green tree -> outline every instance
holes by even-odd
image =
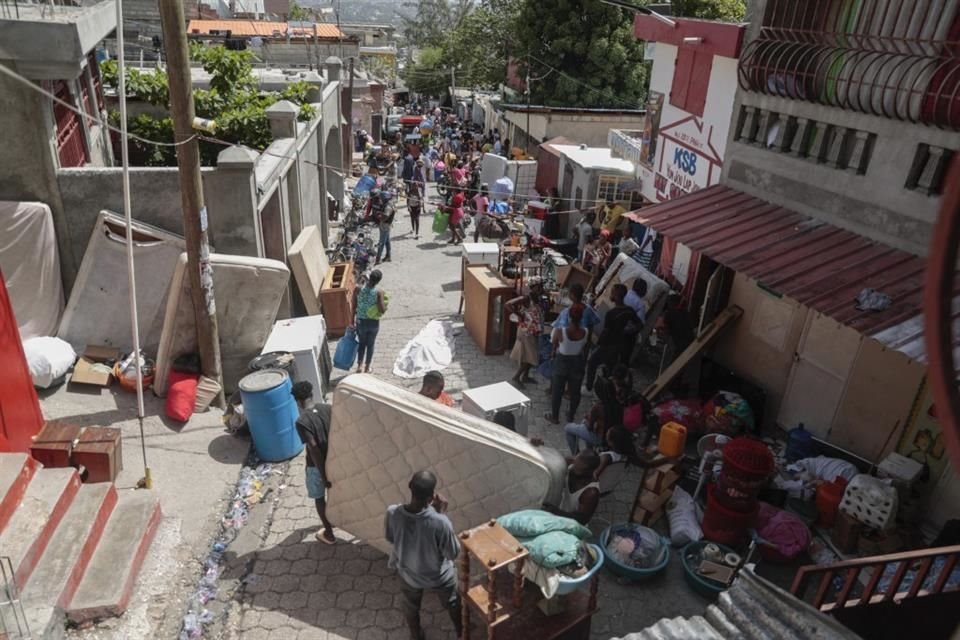
[[[746,0],[672,0],[673,14],[679,17],[685,17],[733,22],[739,22],[743,20],[746,14]]]
[[[518,3],[500,2],[501,6],[493,6],[488,3],[477,7],[464,16],[444,41],[443,48],[445,59],[459,63],[457,74],[457,84],[468,87],[487,88],[496,88],[505,80],[507,64],[508,44],[510,40],[516,13],[513,9]]]
[[[291,2],[288,14],[288,20],[293,21],[307,21],[313,19],[313,13],[308,9],[301,6],[295,2]]]
[[[418,0],[414,2],[407,2],[402,5],[408,8],[415,9],[412,16],[399,15],[401,22],[401,32],[408,43],[416,47],[442,47],[448,35],[473,8],[474,0]]]
[[[206,47],[196,44],[191,47],[191,55],[210,75],[210,89],[194,89],[194,104],[196,116],[216,121],[216,138],[220,141],[244,145],[259,150],[264,149],[273,141],[265,109],[280,100],[288,100],[300,106],[299,120],[308,121],[314,117],[316,111],[306,100],[311,87],[305,82],[290,83],[282,92],[259,90],[252,72],[252,55],[246,51],[230,51],[222,47]],[[142,72],[136,69],[126,69],[127,95],[157,107],[169,109],[168,77],[164,72]],[[128,131],[136,136],[161,142],[173,142],[173,125],[170,117],[153,117],[147,113],[128,118]],[[134,139],[130,142],[131,162],[151,166],[171,166],[176,164],[174,148],[143,143]],[[221,144],[202,140],[200,144],[201,159],[204,165],[216,165],[216,157],[225,147]],[[102,78],[105,86],[118,87],[118,72],[115,60],[101,63]],[[119,124],[119,115],[110,113],[112,123]]]
[[[448,64],[442,47],[426,47],[418,51],[417,58],[415,62],[407,66],[404,70],[402,76],[407,87],[417,93],[428,95],[440,95],[449,84],[451,79]]]
[[[523,0],[519,12],[517,25],[527,25],[515,30],[515,47],[511,55],[521,63],[521,73],[526,73],[528,60],[531,76],[543,79],[531,83],[531,99],[533,103],[557,106],[640,108],[646,96],[647,70],[643,62],[643,44],[634,37],[632,14],[596,0]]]

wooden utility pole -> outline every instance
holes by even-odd
[[[179,143],[176,149],[182,205],[183,225],[188,259],[187,266],[203,374],[219,383],[221,390],[218,400],[222,407],[224,402],[219,339],[208,236],[208,217],[203,199],[198,142],[193,133],[194,108],[184,14],[182,0],[159,0],[159,5],[164,44],[166,49],[168,79],[171,113],[174,129],[174,140]]]
[[[352,159],[353,141],[354,135],[352,114],[353,116],[354,79],[354,56],[349,59],[349,74],[348,97],[346,101],[340,101],[346,107],[343,109],[347,132],[342,143],[344,145],[343,162],[343,166],[344,176],[349,175],[352,170]],[[341,80],[340,90],[342,93],[342,77]]]

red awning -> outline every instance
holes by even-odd
[[[859,235],[722,185],[717,185],[674,200],[632,212],[628,216],[736,271],[741,272],[774,290],[917,359],[924,360],[921,314],[925,260],[907,252],[895,249]],[[892,304],[883,311],[859,311],[854,300],[863,288],[873,288],[890,296]]]

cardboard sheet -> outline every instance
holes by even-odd
[[[64,304],[58,248],[51,210],[48,205],[36,202],[22,202],[0,201],[0,265],[20,334],[21,340],[37,337],[55,336]]]

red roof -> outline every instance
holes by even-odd
[[[229,30],[233,37],[272,37],[277,33],[285,36],[288,29],[288,22],[262,21],[243,19],[235,19],[233,20],[190,20],[187,30],[187,34],[198,35],[208,35],[212,32],[224,33]],[[315,23],[316,37],[323,39],[334,39],[345,38],[336,25],[327,23]],[[296,27],[291,31],[291,35],[307,33],[313,35],[314,29]]]
[[[915,358],[923,360],[921,313],[925,259],[887,246],[859,235],[722,185],[717,185],[674,200],[629,213],[628,217],[642,223],[730,268],[743,273],[766,286]],[[861,290],[869,286],[892,297],[892,306],[882,311],[858,311],[854,299]]]

